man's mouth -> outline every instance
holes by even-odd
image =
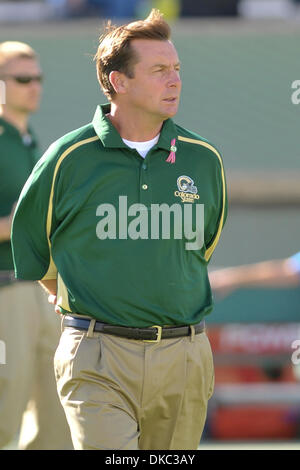
[[[170,103],[175,103],[177,100],[177,98],[175,97],[171,98],[167,98],[163,100],[167,102]]]

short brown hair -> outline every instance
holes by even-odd
[[[36,59],[37,55],[35,51],[27,44],[22,42],[14,41],[6,41],[1,43],[0,44],[0,73],[1,73],[6,64],[10,62],[11,60],[25,58],[32,59]]]
[[[104,94],[110,99],[115,95],[115,91],[110,82],[109,76],[112,71],[118,71],[123,73],[130,78],[133,78],[133,66],[138,62],[138,58],[133,50],[131,46],[131,41],[135,39],[169,40],[171,33],[169,25],[164,19],[160,11],[153,8],[147,19],[133,22],[118,27],[112,25],[110,21],[106,24],[106,30],[104,34],[100,36],[98,49],[94,59],[96,61],[97,75]]]

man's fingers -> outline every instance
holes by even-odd
[[[60,315],[62,313],[61,309],[57,304],[55,307],[55,312]]]
[[[55,305],[56,303],[57,297],[54,295],[49,295],[48,298],[48,302]]]
[[[51,304],[55,305],[55,311],[57,314],[61,314],[62,313],[61,309],[57,304],[56,306],[57,299],[56,295],[52,295],[52,294],[48,296],[48,302]]]

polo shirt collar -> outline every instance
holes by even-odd
[[[104,146],[105,147],[114,148],[118,148],[123,147],[127,148],[126,144],[123,141],[120,135],[110,121],[106,116],[110,111],[110,104],[101,105],[97,106],[95,114],[92,123],[95,131]]]
[[[161,148],[170,151],[171,143],[173,139],[177,140],[178,136],[178,132],[175,124],[172,119],[166,119],[168,120],[164,121],[159,140],[156,147]]]
[[[123,141],[119,133],[106,116],[110,111],[110,104],[106,104],[97,106],[95,114],[92,123],[95,131],[104,146],[110,148],[128,148],[126,144]],[[178,135],[176,127],[172,119],[167,119],[163,124],[159,139],[156,145],[157,148],[161,148],[170,151],[171,143],[172,140],[177,138]]]

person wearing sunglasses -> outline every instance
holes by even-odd
[[[11,223],[16,202],[23,186],[39,157],[39,153],[37,140],[29,124],[29,116],[38,110],[42,91],[42,73],[36,53],[28,44],[12,41],[0,42],[0,77],[1,83],[0,110],[0,340],[5,352],[4,357],[0,357],[0,449],[8,445],[21,429],[19,440],[19,448],[37,450],[43,449],[72,448],[65,417],[57,396],[53,367],[53,357],[60,331],[59,324],[37,284],[33,282],[18,282],[14,276],[10,237]],[[35,427],[29,427],[29,417],[35,421]]]

